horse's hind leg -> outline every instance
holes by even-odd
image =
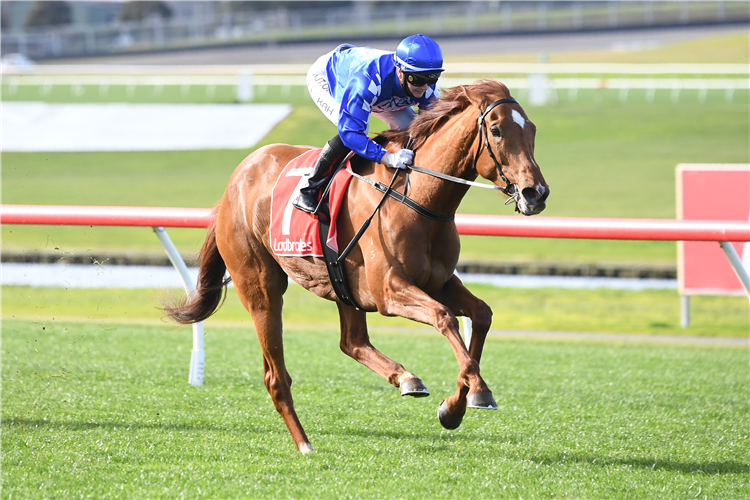
[[[412,373],[407,371],[401,364],[395,362],[384,355],[370,343],[366,320],[366,313],[353,307],[341,303],[337,303],[340,318],[341,330],[340,348],[346,354],[369,368],[399,389],[402,396],[407,395],[417,397],[429,396],[429,392],[421,380]]]
[[[287,370],[284,358],[282,328],[282,315],[283,295],[288,283],[287,277],[274,261],[268,258],[268,262],[259,263],[258,267],[252,266],[245,267],[239,272],[231,274],[242,303],[251,314],[263,355],[264,375],[264,383],[272,399],[276,409],[282,417],[299,451],[305,453],[313,451],[295,411],[291,391],[292,380]]]

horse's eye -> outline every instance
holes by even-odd
[[[491,132],[494,137],[501,137],[501,131],[498,126],[494,126],[492,127],[491,128]]]

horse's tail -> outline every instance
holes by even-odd
[[[181,324],[197,323],[210,317],[222,304],[226,296],[226,288],[230,281],[230,277],[225,278],[226,270],[226,265],[218,249],[216,242],[216,219],[214,219],[208,227],[207,237],[198,255],[200,263],[200,269],[195,293],[177,300],[172,300],[172,305],[163,304],[163,309],[172,320]]]

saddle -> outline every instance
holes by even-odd
[[[292,204],[313,168],[322,149],[313,149],[291,160],[280,174],[273,188],[270,213],[270,242],[272,250],[276,255],[300,257],[311,256],[324,258],[331,283],[338,298],[343,302],[359,309],[353,299],[343,266],[343,262],[339,262],[339,252],[336,227],[336,220],[347,188],[352,176],[348,159],[341,165],[324,192],[317,216],[295,209]]]

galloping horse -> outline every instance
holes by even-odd
[[[251,314],[263,354],[265,385],[300,453],[313,451],[294,409],[291,389],[292,380],[285,366],[282,338],[282,300],[289,278],[320,297],[337,302],[341,325],[340,349],[378,374],[406,395],[425,396],[429,394],[421,379],[378,351],[369,341],[365,312],[377,312],[386,316],[399,316],[431,325],[448,339],[459,365],[456,393],[441,403],[437,414],[443,427],[457,429],[468,407],[497,409],[490,389],[480,375],[479,362],[493,313],[488,305],[468,291],[454,273],[461,245],[452,217],[470,186],[479,174],[508,195],[520,213],[529,216],[543,211],[549,189],[534,158],[535,127],[504,84],[491,79],[451,89],[431,108],[420,113],[407,131],[387,131],[375,139],[391,152],[406,147],[411,135],[416,164],[430,169],[415,167],[408,181],[382,165],[353,156],[351,169],[369,182],[352,178],[337,220],[338,241],[346,245],[379,203],[383,204],[343,262],[356,307],[340,302],[333,289],[322,257],[279,257],[272,251],[269,235],[271,188],[286,164],[312,148],[279,144],[266,146],[250,154],[236,169],[217,208],[202,249],[197,292],[177,306],[164,308],[172,319],[182,324],[205,320],[221,305],[227,269],[242,303]],[[407,187],[410,198],[423,207],[421,213],[371,187],[375,180],[403,193]],[[457,316],[469,316],[474,326],[468,350],[459,333]],[[437,221],[424,216],[425,212],[440,215]]]

